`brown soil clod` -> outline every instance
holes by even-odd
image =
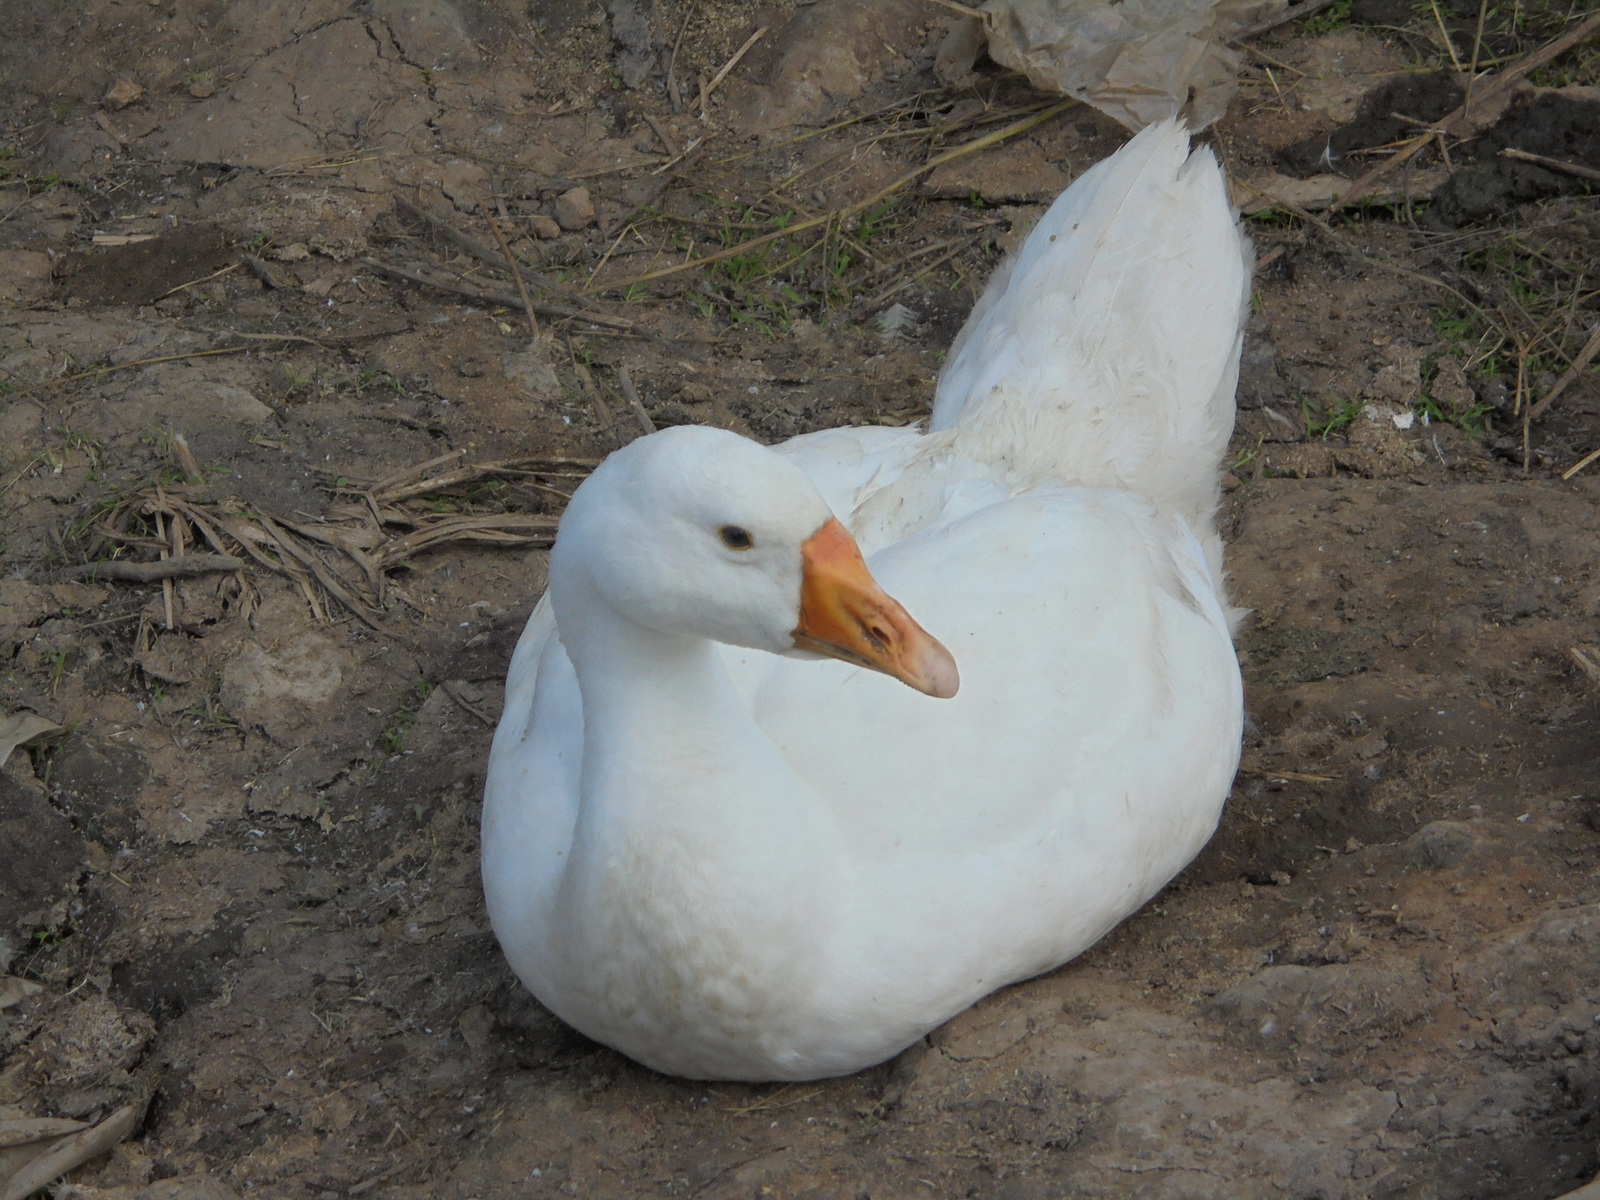
[[[1174,884],[1075,963],[990,997],[879,1069],[796,1086],[704,1084],[655,1076],[572,1032],[516,984],[485,921],[477,869],[482,777],[514,647],[539,594],[563,505],[608,451],[669,424],[706,423],[771,441],[834,426],[903,427],[925,419],[941,361],[990,275],[1058,190],[1123,143],[1119,127],[970,55],[969,5],[541,1],[525,20],[486,0],[124,5],[12,0],[0,49],[0,663],[0,711],[23,719],[0,771],[0,1162],[105,1128],[123,1139],[44,1166],[93,1200],[701,1196],[1292,1197],[1549,1200],[1594,1178],[1600,1070],[1600,806],[1596,785],[1600,509],[1600,200],[1593,187],[1598,15],[1536,6],[1308,0],[1248,28],[1237,98],[1205,139],[1245,186],[1257,266],[1221,517],[1248,705],[1243,763],[1217,835]]]

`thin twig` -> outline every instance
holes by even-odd
[[[531,337],[536,348],[540,344],[541,336],[533,304],[530,298],[520,270],[516,269],[515,260],[504,234],[485,203],[483,207],[483,215],[507,263],[512,264],[510,273],[516,285],[529,324]]]
[[[507,256],[501,256],[492,249],[425,210],[402,199],[396,198],[396,210],[430,228],[451,243],[489,265],[519,275],[528,283],[539,289],[588,308],[594,308],[594,302],[574,290],[534,272]]]
[[[716,90],[747,53],[768,31],[768,27],[762,26],[755,31],[716,74],[702,92],[702,116],[705,115],[707,103]]]
[[[1483,318],[1486,324],[1494,325],[1487,312],[1457,289],[1442,281],[1424,274],[1366,254],[1325,220],[1309,212],[1301,206],[1257,187],[1245,180],[1238,180],[1240,184],[1277,207],[1291,213],[1319,230],[1348,253],[1368,264],[1448,292],[1468,308]]]
[[[187,289],[229,274],[240,267],[241,262],[234,262],[223,268],[208,275],[177,286],[168,290],[156,298],[159,301]]]
[[[989,236],[988,231],[983,231],[962,241],[947,253],[921,267],[914,275],[898,279],[891,285],[867,301],[866,306],[871,307],[886,300],[906,286],[910,285],[959,255]]]
[[[666,75],[666,85],[674,112],[682,113],[683,107],[680,90],[676,79],[675,68],[679,52],[686,30],[698,4],[698,0],[690,0],[673,45],[668,61]]]
[[[136,360],[125,363],[92,369],[56,379],[43,386],[42,390],[48,391],[80,380],[140,367],[197,358],[241,353],[250,348],[241,346],[211,349],[201,351]]]
[[[1568,480],[1596,461],[1600,459],[1600,449],[1596,449],[1581,459],[1573,466],[1563,473],[1561,477],[1563,481]]]
[[[143,583],[242,569],[244,561],[234,556],[208,553],[189,553],[152,562],[138,563],[113,560],[90,563],[66,569],[60,575],[66,579],[110,580]]]
[[[614,420],[609,407],[595,382],[591,373],[586,365],[577,361],[569,340],[569,352],[574,373],[578,379],[582,388],[589,397],[596,410],[596,414],[602,427],[609,429]]]
[[[1577,178],[1593,182],[1600,182],[1600,171],[1584,166],[1509,147],[1499,150],[1500,157],[1527,162],[1554,171],[1564,173]]]
[[[1457,73],[1464,73],[1464,69],[1444,23],[1436,0],[1430,0],[1430,7],[1448,54]]]
[[[1492,111],[1494,102],[1519,79],[1600,31],[1600,13],[1596,13],[1572,30],[1525,57],[1492,78],[1476,98],[1481,111]],[[1334,213],[1368,193],[1376,180],[1396,167],[1408,161],[1434,140],[1429,131],[1419,135],[1403,148],[1354,181],[1330,206],[1329,213]],[[1468,118],[1468,108],[1465,103],[1434,124],[1434,128],[1451,133],[1472,132],[1474,123]]]
[[[670,157],[675,158],[681,154],[682,149],[660,121],[653,116],[645,114],[644,118],[656,134]]]
[[[1600,322],[1595,328],[1567,371],[1561,376],[1546,394],[1529,410],[1528,419],[1530,423],[1542,416],[1562,393],[1580,374],[1600,352]]]
[[[479,720],[485,725],[492,728],[497,724],[496,719],[468,700],[454,687],[450,681],[444,681],[442,686],[447,696],[468,713]]]
[[[644,434],[648,435],[656,432],[656,427],[641,401],[639,394],[626,365],[618,365],[617,374],[620,387],[630,407]]]
[[[468,298],[509,308],[522,308],[523,302],[519,296],[474,286],[458,279],[444,278],[417,270],[398,267],[375,259],[364,257],[358,261],[378,274],[454,293]],[[630,332],[635,330],[634,322],[597,313],[577,310],[565,306],[537,303],[535,307],[540,314],[550,317],[578,320]]]
[[[172,445],[173,451],[186,482],[192,485],[204,485],[205,477],[186,439],[183,434],[174,432],[172,436]]]

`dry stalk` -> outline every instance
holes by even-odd
[[[488,265],[521,276],[524,281],[535,287],[588,308],[593,308],[593,302],[566,286],[530,270],[507,255],[499,254],[453,226],[423,209],[397,197],[396,209],[402,214],[433,230],[450,243]]]
[[[1563,481],[1569,480],[1594,462],[1600,459],[1600,449],[1596,449],[1585,456],[1561,475]]]
[[[513,309],[523,308],[522,297],[469,284],[457,277],[447,277],[415,268],[402,268],[364,256],[359,262],[377,274],[450,292],[472,299]],[[535,303],[534,307],[539,314],[554,318],[579,320],[624,331],[633,331],[634,323],[626,319],[544,303]]]
[[[744,254],[763,245],[858,215],[943,164],[997,144],[1034,128],[1076,104],[1076,100],[1066,100],[1042,110],[1022,120],[937,155],[861,201],[696,259],[645,273],[627,281],[602,285],[597,291],[610,291],[668,277]]]
[[[702,120],[707,116],[707,105],[712,95],[753,46],[768,32],[768,27],[763,26],[759,28],[746,40],[703,89],[701,94],[702,106]]]
[[[1577,178],[1593,182],[1600,182],[1600,172],[1588,167],[1509,147],[1505,147],[1498,152],[1501,157],[1522,161]]]
[[[517,267],[509,245],[504,234],[485,203],[483,207],[483,214],[506,262],[511,264],[510,274],[516,286],[529,324],[531,338],[535,349],[541,344],[541,337],[534,306],[529,296],[522,272]]]
[[[1371,190],[1372,184],[1395,167],[1408,161],[1434,140],[1435,131],[1460,136],[1477,132],[1477,119],[1470,116],[1469,109],[1475,99],[1480,108],[1493,112],[1496,103],[1519,79],[1600,31],[1600,13],[1595,13],[1579,25],[1491,78],[1480,94],[1467,97],[1463,104],[1435,124],[1434,130],[1423,133],[1404,144],[1404,148],[1361,176],[1335,200],[1328,210],[1330,214],[1354,202]]]
[[[1600,322],[1596,327],[1568,369],[1539,401],[1530,410],[1528,416],[1530,422],[1542,416],[1562,393],[1582,372],[1600,352]]]
[[[683,109],[681,93],[676,76],[676,65],[680,48],[688,26],[698,4],[698,0],[691,0],[687,6],[669,57],[666,72],[666,85],[674,113],[681,113]]]
[[[87,563],[64,570],[61,574],[62,579],[85,579],[91,581],[120,581],[146,583],[241,569],[245,563],[236,556],[204,553],[190,553],[179,557],[164,558],[154,562],[138,563],[111,560]]]
[[[656,431],[656,427],[644,406],[626,365],[617,366],[618,382],[633,414],[644,434],[648,435]]]
[[[403,641],[410,640],[383,619],[392,589],[383,573],[425,550],[460,541],[503,546],[549,546],[558,524],[555,516],[519,514],[441,514],[407,511],[402,502],[490,477],[583,477],[598,461],[557,456],[458,466],[463,452],[453,452],[395,472],[363,489],[339,488],[361,497],[362,504],[335,505],[328,521],[293,521],[232,500],[203,501],[183,491],[155,485],[112,511],[95,544],[108,539],[158,552],[160,559],[150,562],[102,561],[71,568],[62,577],[163,584],[168,590],[173,579],[224,571],[239,572],[241,613],[249,608],[250,588],[243,571],[247,559],[298,586],[316,620],[329,620],[331,600],[376,631]],[[157,537],[139,537],[119,532],[114,526],[134,510],[153,516]],[[530,485],[563,501],[568,493],[530,480]],[[212,548],[210,554],[190,549],[196,535]],[[170,609],[163,613],[172,628],[178,615]]]

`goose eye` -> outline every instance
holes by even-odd
[[[727,525],[719,529],[719,534],[723,542],[729,547],[735,550],[747,550],[752,548],[753,540],[749,532],[737,526]]]

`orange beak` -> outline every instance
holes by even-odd
[[[802,545],[803,568],[799,622],[792,635],[795,647],[886,673],[924,694],[940,698],[954,697],[960,683],[954,658],[943,645],[919,626],[899,603],[883,592],[871,575],[854,540],[838,519],[831,519]]]

